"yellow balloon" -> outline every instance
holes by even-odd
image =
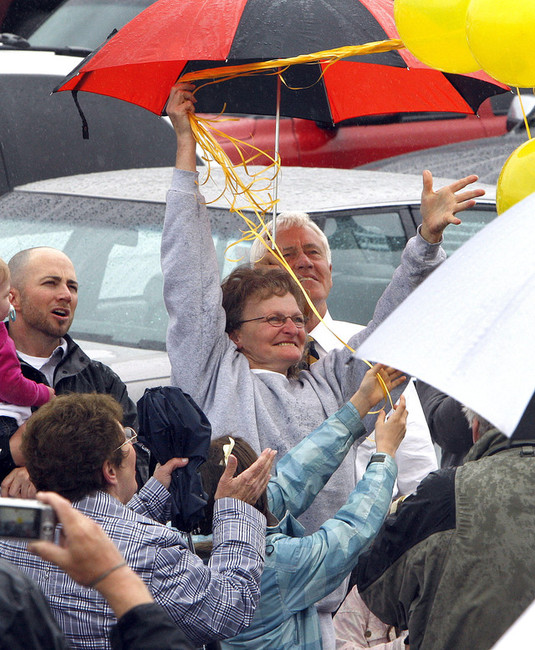
[[[450,73],[465,73],[477,71],[481,68],[469,49],[466,34],[466,13],[470,0],[394,0],[394,14],[397,30],[404,44],[415,57],[431,67]]]
[[[466,32],[470,50],[482,69],[488,74],[504,84],[520,87],[535,87],[535,0],[522,0],[512,3],[505,0],[470,0],[466,20]]]
[[[535,191],[535,139],[530,139],[519,147],[509,156],[502,169],[498,180],[496,193],[497,203],[497,213],[501,214],[518,202]]]

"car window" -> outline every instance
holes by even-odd
[[[332,254],[333,286],[328,299],[329,310],[333,318],[366,325],[372,317],[376,302],[390,281],[394,271],[400,262],[402,252],[407,240],[399,211],[388,211],[383,213],[373,212],[327,218],[324,230],[328,238]]]
[[[449,257],[450,255],[469,239],[478,232],[493,219],[497,216],[495,210],[487,210],[475,208],[465,212],[461,216],[462,222],[459,226],[451,227],[445,230],[444,237],[443,247]]]
[[[447,255],[450,255],[497,216],[496,210],[494,205],[478,205],[465,211],[460,215],[462,222],[460,225],[450,226],[445,230],[444,235],[443,247]],[[421,213],[417,209],[417,217],[418,223],[421,223]]]
[[[93,50],[103,43],[114,29],[118,30],[152,3],[155,0],[68,0],[53,13],[30,35],[28,39],[33,47],[60,48],[71,46]]]

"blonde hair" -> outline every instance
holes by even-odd
[[[9,282],[10,282],[10,272],[9,268],[7,264],[4,260],[0,258],[0,283]]]

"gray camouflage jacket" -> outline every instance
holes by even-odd
[[[491,648],[497,640],[535,598],[535,440],[511,441],[495,429],[486,433],[471,449],[461,467],[444,469],[431,474],[422,482],[415,493],[406,499],[396,513],[388,518],[372,546],[360,559],[357,569],[357,586],[368,607],[385,622],[409,631],[411,650],[475,650]]]

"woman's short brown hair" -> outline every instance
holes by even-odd
[[[222,283],[223,300],[222,304],[226,314],[226,332],[230,334],[239,328],[246,302],[252,298],[262,300],[267,299],[274,295],[282,297],[289,293],[293,295],[302,314],[307,316],[307,305],[306,300],[300,288],[290,275],[284,269],[259,266],[255,268],[245,265],[233,270]]]
[[[112,397],[105,394],[73,394],[56,397],[38,409],[28,421],[23,437],[22,450],[31,480],[37,489],[57,492],[72,502],[106,487],[101,468],[107,459],[118,467],[124,458],[124,451],[116,448],[125,440],[119,424],[123,415],[121,405]]]

